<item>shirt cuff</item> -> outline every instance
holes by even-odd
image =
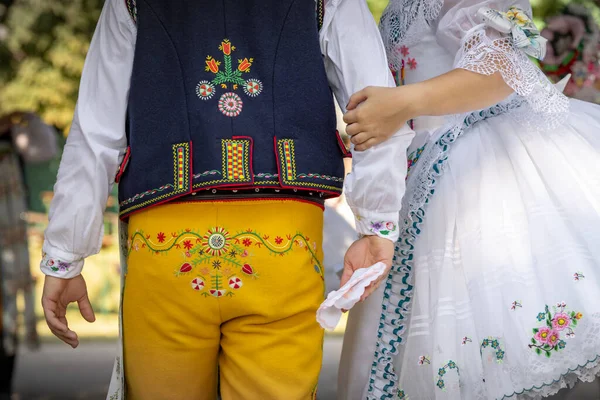
[[[74,278],[80,275],[82,271],[84,263],[84,259],[79,259],[75,256],[59,250],[51,248],[48,245],[44,244],[44,248],[40,266],[41,270],[45,275],[63,279],[69,279]]]
[[[354,210],[357,232],[362,235],[374,235],[396,242],[399,237],[399,229],[398,225],[399,217],[399,212],[383,213],[364,210]]]

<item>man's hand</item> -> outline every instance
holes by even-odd
[[[355,271],[361,268],[367,268],[379,262],[384,263],[387,267],[385,272],[381,277],[366,288],[361,300],[362,302],[378,288],[383,279],[387,279],[387,277],[391,268],[394,251],[394,243],[390,240],[382,238],[378,236],[365,236],[352,244],[346,253],[344,260],[344,268],[341,280],[341,286],[345,285],[349,280]]]
[[[42,305],[46,321],[50,329],[54,335],[75,349],[80,344],[76,333],[68,328],[68,323],[66,319],[66,312],[68,304],[77,301],[81,314],[85,320],[91,323],[95,321],[95,315],[88,297],[87,289],[85,279],[80,275],[72,279],[62,279],[46,275],[42,298]]]

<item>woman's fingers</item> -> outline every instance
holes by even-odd
[[[358,145],[355,145],[355,150],[358,151],[363,151],[367,150],[380,143],[380,140],[373,137]]]
[[[366,88],[362,90],[358,92],[357,92],[351,96],[349,101],[346,107],[347,110],[354,110],[358,105],[368,99],[368,89],[370,88]]]
[[[370,133],[366,132],[361,132],[351,137],[351,142],[356,146],[364,143],[373,137]]]

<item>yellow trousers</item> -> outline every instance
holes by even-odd
[[[314,399],[322,360],[323,331],[315,320],[317,308],[323,300],[324,288],[322,261],[322,210],[318,205],[290,200],[237,201],[176,203],[155,207],[131,216],[129,227],[129,252],[123,302],[124,360],[128,400],[215,400],[219,380],[220,394],[223,400]]]

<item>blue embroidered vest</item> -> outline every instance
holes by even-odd
[[[126,217],[132,213],[198,191],[223,188],[238,189],[270,188],[317,192],[323,197],[333,197],[341,194],[344,172],[342,158],[348,154],[336,131],[336,120],[332,94],[328,84],[318,39],[318,22],[314,0],[160,0],[126,0],[138,31],[128,108],[127,135],[129,148],[118,175],[121,216]]]

